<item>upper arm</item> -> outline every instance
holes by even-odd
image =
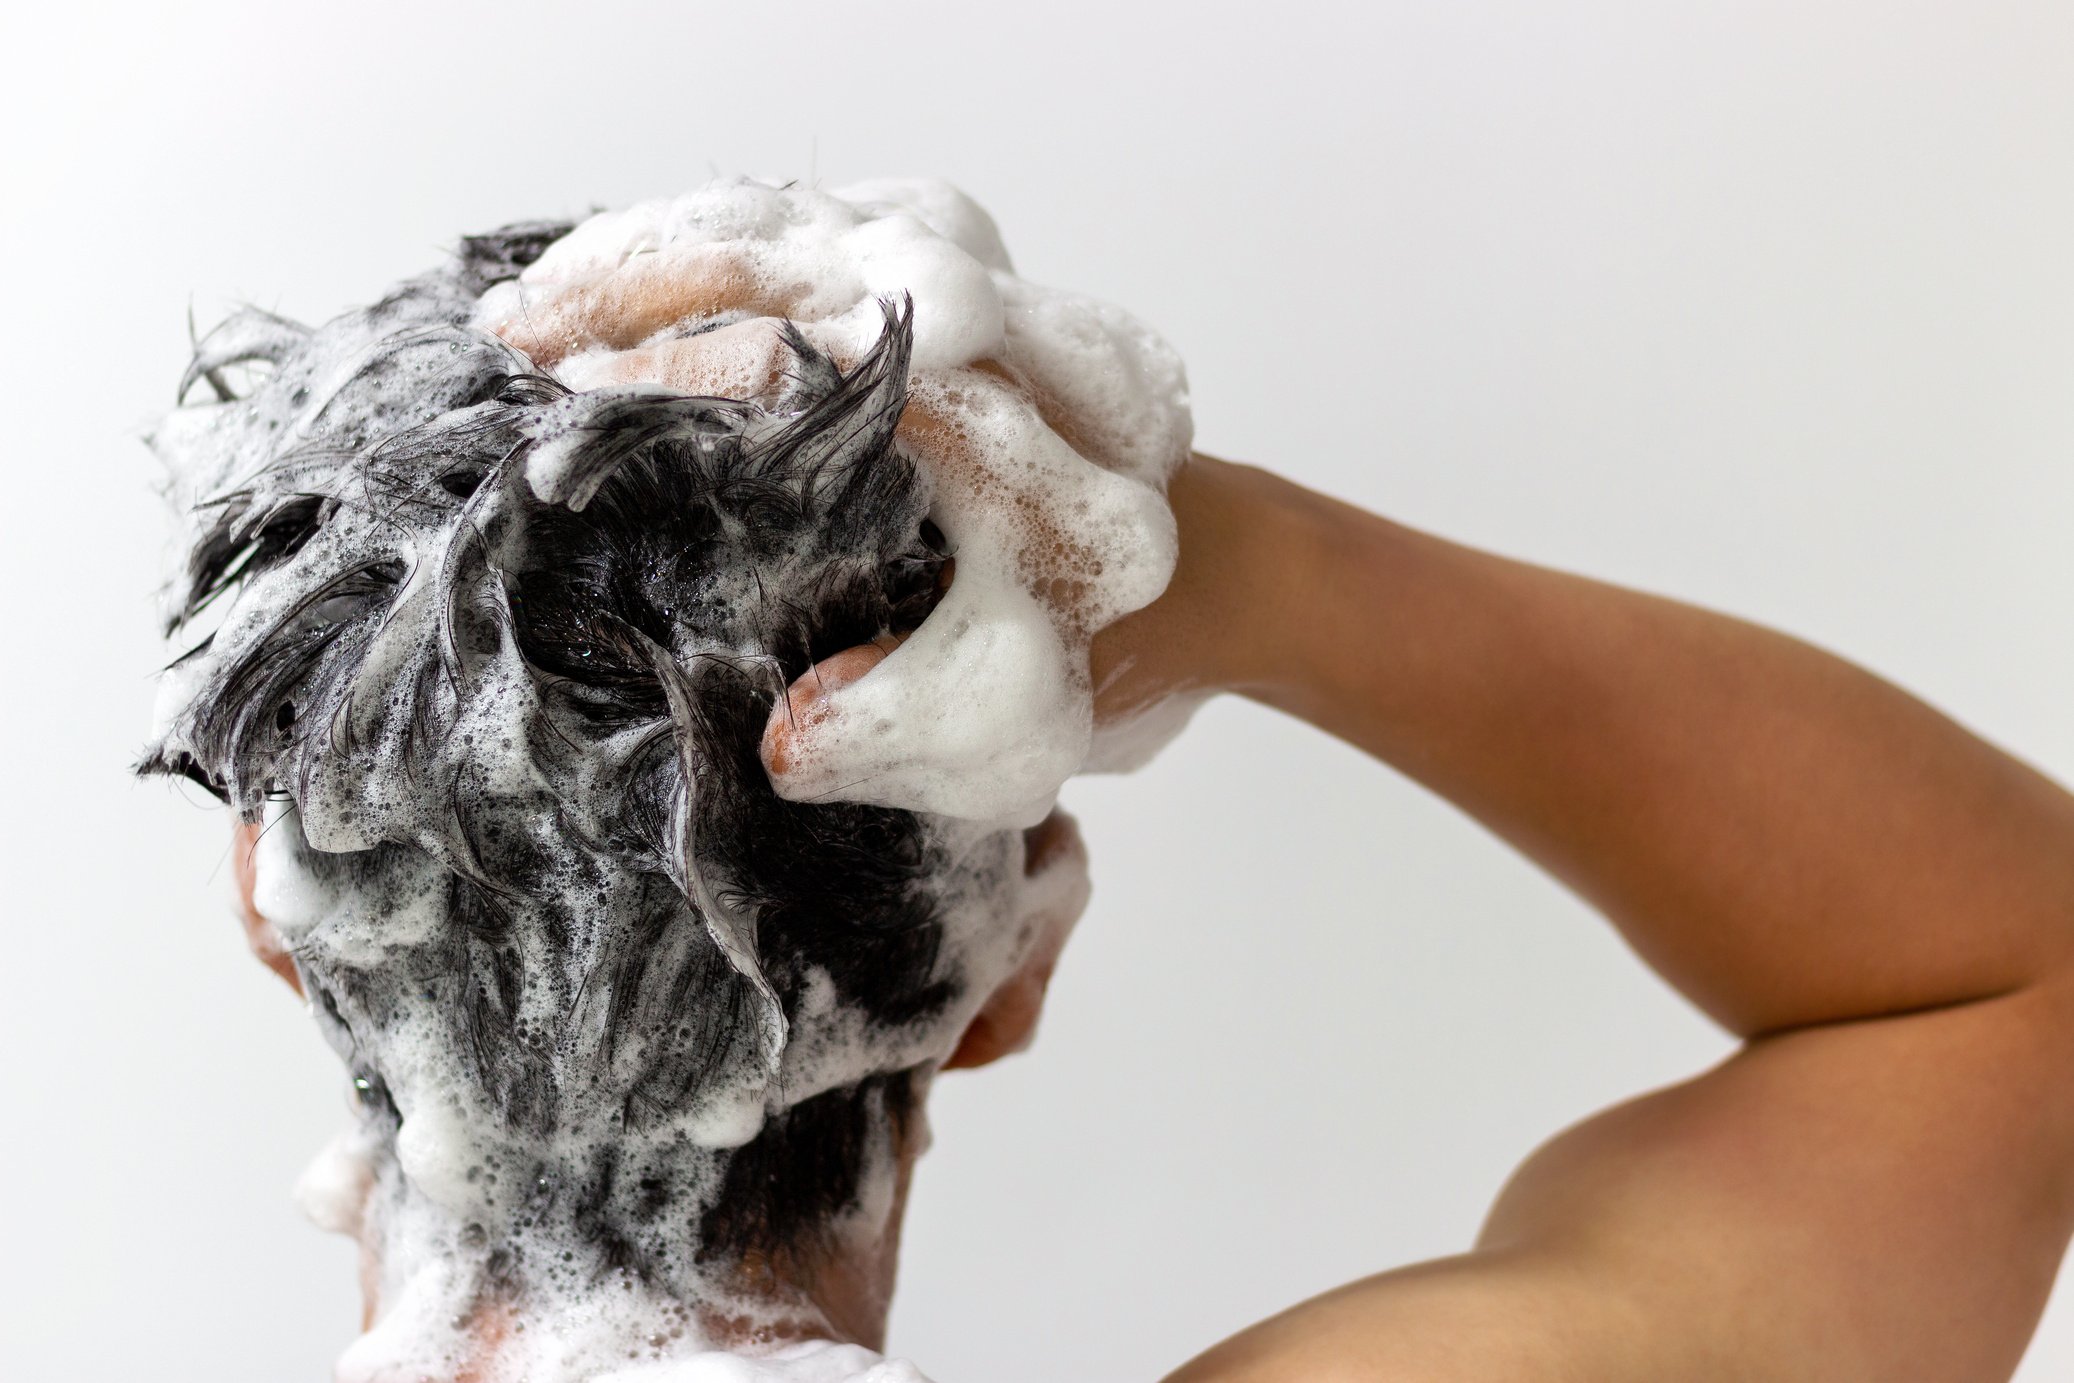
[[[1871,1383],[1996,1383],[2014,1370],[2045,1301],[2074,1217],[2074,983],[2064,979],[2009,996],[1930,1012],[1814,1028],[1760,1040],[1704,1076],[1605,1112],[1553,1139],[1521,1167],[1496,1203],[1475,1253],[1375,1276],[1295,1307],[1212,1350],[1173,1376],[1169,1383],[1492,1383]]]
[[[1642,1376],[1689,1378],[1988,1380],[2005,1378],[2018,1361],[2047,1297],[2074,1218],[2074,977],[2062,976],[2004,997],[1927,1012],[1805,1029],[1757,1041],[1706,1076],[1604,1113],[1551,1141],[1520,1169],[1495,1206],[1481,1240],[1484,1248],[1534,1256],[1562,1275],[1635,1301],[1647,1326],[1642,1339],[1607,1343],[1612,1352],[1653,1356]]]

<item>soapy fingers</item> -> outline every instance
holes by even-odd
[[[487,292],[476,317],[575,390],[649,384],[684,393],[774,404],[805,349],[839,370],[855,369],[890,331],[904,337],[906,399],[896,433],[898,451],[927,475],[930,519],[956,558],[956,580],[906,642],[823,669],[810,703],[787,702],[765,746],[775,788],[791,800],[855,800],[1013,826],[1041,820],[1065,777],[1088,766],[1120,766],[1097,730],[1088,643],[1095,633],[1157,598],[1173,569],[1176,531],[1161,490],[1187,450],[1186,385],[1173,352],[1124,313],[1017,279],[984,215],[947,190],[923,185],[859,189],[853,201],[815,192],[741,185],[589,220],[552,245],[516,279]]]
[[[943,1070],[980,1067],[1025,1048],[1033,1036],[1047,986],[1067,937],[1085,905],[1086,850],[1072,817],[1056,810],[1023,833],[1025,878],[1048,875],[1081,882],[1081,887],[1069,887],[1037,916],[1039,940],[1023,963],[990,997],[971,1021]],[[821,661],[790,685],[784,702],[775,708],[763,735],[762,757],[775,780],[789,773],[800,743],[829,712],[828,695],[869,675],[904,639],[888,635],[873,643],[852,647]]]
[[[912,771],[914,747],[861,727],[890,723],[944,745],[943,735],[919,728],[923,716],[940,726],[954,702],[979,712],[978,726],[1003,725],[1032,781],[1062,778],[1084,757],[1093,722],[1070,703],[1095,687],[1070,665],[1094,633],[1156,596],[1172,560],[1171,520],[1157,494],[1073,447],[1071,415],[1041,407],[1027,381],[1010,365],[990,359],[967,366],[914,369],[896,435],[901,446],[931,477],[932,516],[964,559],[939,616],[925,622],[921,645],[902,661],[896,683],[873,693],[870,707],[836,696],[900,647],[898,641],[847,654],[820,669],[810,697],[777,708],[764,742],[766,764],[781,795],[801,799],[842,798],[864,783],[877,801],[888,779]],[[759,318],[624,349],[603,349],[589,336],[556,369],[564,382],[579,389],[648,382],[688,394],[752,398],[769,397],[793,362],[778,320]],[[574,322],[632,294],[600,296],[587,278],[559,291],[587,301],[557,318]],[[1033,788],[1022,803],[973,800],[974,815],[1040,816],[1045,790]],[[927,788],[911,787],[888,804],[913,804]],[[713,297],[678,298],[672,304],[713,307]],[[630,332],[614,327],[599,339],[623,341]]]
[[[828,695],[861,678],[882,662],[903,640],[898,636],[884,636],[872,643],[851,647],[820,661],[788,687],[784,701],[774,707],[762,737],[761,754],[767,770],[775,779],[788,775],[800,757],[803,741],[810,737],[814,727],[830,714]]]
[[[619,351],[588,351],[562,360],[555,373],[565,384],[580,389],[647,383],[690,396],[733,398],[765,397],[778,387],[791,360],[775,320],[758,318]]]
[[[485,326],[546,367],[574,353],[595,348],[624,351],[679,323],[707,320],[729,311],[763,317],[783,317],[793,310],[799,295],[764,279],[740,250],[726,244],[695,244],[633,257],[615,267],[566,279],[521,278],[491,290],[497,299],[485,314]]]

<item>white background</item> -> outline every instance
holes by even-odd
[[[320,318],[429,263],[458,231],[677,191],[721,170],[840,181],[905,171],[948,175],[994,211],[1025,274],[1112,298],[1164,329],[1191,364],[1201,443],[1452,536],[1775,622],[1874,666],[2064,779],[2074,762],[2074,11],[2063,0],[1276,4],[430,4],[409,5],[54,6],[3,21],[5,489],[0,498],[0,760],[8,779],[0,1000],[0,1300],[9,1378],[239,1382],[320,1378],[356,1323],[351,1248],[301,1224],[286,1197],[299,1165],[346,1116],[339,1073],[290,996],[246,958],[228,906],[222,817],[124,771],[145,731],[158,648],[149,610],[163,525],[139,432],[172,400],[190,301],[204,326],[237,299]],[[1356,1275],[1465,1246],[1503,1173],[1543,1137],[1605,1102],[1694,1071],[1727,1047],[1582,907],[1430,796],[1314,733],[1244,704],[1218,704],[1150,771],[1069,789],[1093,847],[1098,886],[1034,1055],[941,1086],[892,1342],[948,1383],[1150,1378],[1249,1320]],[[2048,1317],[2026,1383],[2074,1377],[2074,1301]]]

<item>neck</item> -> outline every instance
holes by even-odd
[[[900,1231],[918,1136],[917,1120],[886,1121],[881,1142],[858,1166],[854,1193],[827,1224],[790,1242],[721,1249],[700,1233],[720,1222],[706,1214],[657,1217],[636,1240],[601,1235],[597,1199],[558,1194],[544,1177],[526,1211],[495,1233],[426,1193],[397,1159],[394,1142],[359,1133],[344,1136],[313,1164],[298,1193],[321,1226],[355,1235],[362,1247],[363,1333],[338,1361],[338,1383],[381,1383],[426,1377],[461,1383],[547,1382],[717,1350],[757,1355],[809,1340],[830,1340],[881,1350],[897,1264]],[[669,1181],[648,1167],[640,1183]]]

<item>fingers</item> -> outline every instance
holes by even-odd
[[[571,388],[584,389],[648,382],[687,395],[750,399],[764,397],[776,389],[790,360],[776,322],[764,318],[737,323],[696,335],[567,362],[558,375]]]
[[[667,327],[735,311],[770,317],[788,316],[801,298],[803,287],[767,284],[737,246],[693,245],[634,257],[602,273],[558,283],[530,284],[521,279],[509,305],[488,323],[489,328],[542,365],[551,365],[569,354],[594,347],[621,350],[637,345]]]
[[[943,1062],[942,1070],[976,1069],[1026,1049],[1033,1037],[1049,978],[1048,968],[1041,972],[1020,971],[991,995],[987,1003],[970,1022],[950,1056]]]
[[[904,448],[926,461],[939,493],[939,504],[974,511],[998,510],[1013,516],[1013,539],[1021,583],[1040,599],[1062,629],[1079,632],[1101,559],[1091,543],[1068,529],[1076,515],[1061,512],[1030,465],[1027,449],[985,444],[979,438],[1013,414],[1025,418],[1025,438],[1050,425],[1007,368],[988,361],[967,369],[916,375],[896,433]]]
[[[766,768],[773,778],[781,778],[793,770],[808,751],[813,729],[831,714],[825,697],[862,678],[902,643],[904,637],[887,635],[875,643],[856,646],[824,659],[791,684],[783,702],[774,708],[762,738],[761,753]]]
[[[1024,873],[1026,877],[1038,875],[1069,859],[1080,857],[1084,863],[1086,852],[1075,818],[1055,809],[1039,824],[1024,831],[1025,860]]]
[[[1158,497],[1131,475],[1133,457],[1108,431],[1077,416],[1088,399],[1045,387],[1043,375],[1004,351],[967,364],[913,367],[896,436],[930,478],[930,517],[953,544],[982,558],[964,594],[946,594],[961,622],[934,628],[927,652],[896,669],[916,678],[961,676],[964,696],[1026,705],[1031,716],[1046,714],[1086,678],[1072,663],[1094,632],[1153,599],[1171,567],[1172,521]],[[671,245],[622,258],[641,237],[604,237],[485,295],[480,311],[490,327],[576,390],[646,383],[683,395],[766,401],[780,394],[793,357],[776,319],[807,318],[810,336],[842,366],[855,322],[834,322],[861,305],[825,284],[806,284],[777,241]],[[969,770],[955,747],[889,723],[830,725],[829,694],[867,674],[886,654],[870,647],[838,653],[791,688],[766,725],[761,747],[765,767],[781,792],[905,802],[934,789],[939,758]],[[949,653],[961,630],[976,628],[1034,649],[1050,635],[1069,655],[1054,674],[1008,658],[979,669]],[[1006,783],[959,797],[981,815],[1006,802],[1013,788]],[[859,694],[888,706],[914,702],[900,687]],[[1044,795],[1034,788],[1012,808],[1025,821]]]
[[[1034,1037],[1047,989],[1069,935],[1088,897],[1084,887],[1057,895],[1036,915],[1040,930],[1031,950],[1013,974],[993,992],[972,1019],[942,1069],[950,1070],[980,1067],[1026,1049]],[[1085,880],[1087,866],[1086,851],[1073,817],[1055,809],[1045,820],[1024,832],[1024,878],[1033,880],[1066,868]]]

